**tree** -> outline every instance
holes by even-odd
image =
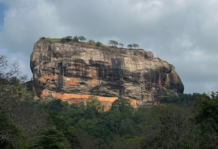
[[[121,43],[119,43],[119,46],[122,48],[124,45]]]
[[[118,44],[118,42],[114,40],[109,40],[109,45],[113,46],[117,46]]]
[[[1,111],[0,112],[0,148],[3,149],[27,149],[26,135],[21,131],[21,129],[16,126],[9,121]]]
[[[95,43],[95,41],[90,39],[88,42],[90,45],[94,45]]]
[[[97,43],[96,41],[96,46],[101,46],[102,44],[102,43],[98,41]]]
[[[79,42],[79,40],[77,36],[74,36],[72,40],[72,41],[77,42]]]
[[[53,127],[43,132],[43,136],[32,146],[32,148],[39,149],[71,149],[70,145],[67,139],[64,137],[63,133],[59,132],[55,127]]]
[[[72,41],[73,40],[72,36],[67,36],[62,38],[61,39],[62,44],[63,43]]]
[[[113,112],[121,113],[125,115],[132,115],[132,114],[134,110],[132,106],[131,105],[130,100],[122,97],[120,97],[112,103],[112,107],[111,107],[110,111],[115,111]]]
[[[65,116],[60,115],[58,112],[50,112],[50,118],[56,129],[57,130],[62,133],[63,133],[63,134],[70,144],[72,148],[80,146],[79,145],[79,143],[77,137],[75,135],[75,130],[71,123],[70,124],[70,119],[66,117],[66,113],[61,110],[59,112],[65,115]]]
[[[190,116],[191,111],[189,109],[181,108],[177,106],[171,105],[165,105],[163,106],[156,106],[151,108],[149,115],[149,117],[146,117],[144,121],[143,126],[141,126],[142,130],[140,131],[144,132],[144,136],[145,138],[143,142],[143,148],[147,149],[153,148],[158,149],[167,148],[171,149],[188,148],[199,148],[199,127],[198,127],[190,120],[191,114]]]
[[[127,47],[131,49],[133,46],[132,44],[128,44],[128,46]]]
[[[64,36],[62,39],[61,37],[61,42],[64,43],[66,42],[66,40]]]
[[[87,101],[87,108],[93,108],[97,110],[99,112],[103,112],[104,108],[103,110],[103,106],[102,106],[100,101],[99,101],[97,96],[95,96],[91,95],[91,97],[90,95]]]
[[[133,42],[132,47],[136,48],[139,48],[139,45],[134,43]]]
[[[201,129],[200,128],[201,134],[201,147],[204,148],[216,148],[218,144],[217,140],[218,136],[218,92],[213,92],[209,95],[205,94],[201,94],[203,95],[197,97],[196,101],[197,107],[197,113],[195,119],[197,124],[199,124]],[[206,138],[208,139],[205,139]]]
[[[22,101],[16,98],[7,98],[5,99],[1,99],[0,105],[0,111],[4,112],[5,116],[14,124],[19,127],[26,133],[28,138],[28,142],[34,142],[40,135],[41,137],[41,132],[45,130],[46,128],[50,127],[50,125],[48,121],[48,117],[46,113],[39,107],[36,106],[38,105],[34,105],[33,101]]]
[[[7,80],[13,76],[18,76],[19,74],[19,66],[18,62],[15,62],[10,66],[9,66],[5,56],[4,55],[0,55],[0,77],[1,81],[6,81],[7,83]],[[11,67],[11,69],[8,70],[8,68],[9,68]],[[6,72],[7,69],[8,71]]]
[[[70,42],[72,40],[72,36],[66,36],[65,38],[66,42]]]
[[[43,111],[31,104],[33,99],[31,92],[28,92],[25,83],[26,77],[21,75],[20,75],[18,63],[14,63],[11,68],[9,70],[10,66],[7,62],[5,57],[4,56],[0,56],[0,113],[2,112],[8,119],[11,122],[22,129],[27,135],[29,138],[27,139],[33,139],[33,140],[40,135],[41,131],[42,131],[48,126],[46,114]]]
[[[82,42],[87,40],[86,39],[84,36],[79,36],[78,39],[80,41]]]
[[[0,56],[0,99],[7,98],[14,98],[18,97],[23,100],[30,98],[32,98],[32,94],[28,93],[24,84],[27,78],[27,76],[23,75],[21,75],[19,70],[19,66],[18,62],[14,62],[12,65],[8,65],[8,63],[5,56],[1,55]]]

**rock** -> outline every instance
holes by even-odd
[[[57,98],[64,100],[67,100],[71,103],[76,103],[87,99],[89,95],[96,95],[100,98],[105,101],[111,102],[120,95],[137,101],[143,102],[154,101],[163,91],[167,91],[177,93],[183,93],[184,87],[182,82],[175,70],[174,67],[167,62],[153,56],[152,52],[141,49],[130,49],[111,47],[98,47],[89,45],[85,43],[78,43],[72,42],[66,43],[54,42],[50,42],[45,39],[41,39],[35,43],[31,58],[30,65],[33,75],[33,83],[35,94],[42,100],[50,100]]]

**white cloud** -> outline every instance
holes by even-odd
[[[212,0],[208,1],[200,0],[120,0],[97,0],[93,1],[87,0],[66,0],[62,1],[58,0],[0,0],[0,1],[9,6],[5,13],[4,22],[0,37],[0,42],[1,48],[5,48],[12,53],[20,53],[28,58],[25,62],[21,62],[24,70],[34,43],[42,36],[51,37],[61,37],[69,35],[82,35],[90,39],[98,40],[105,43],[111,39],[118,40],[126,45],[134,42],[139,44],[141,48],[152,51],[154,55],[174,64],[184,83],[185,87],[185,92],[207,92],[208,89],[216,91],[218,87],[218,70],[215,69],[218,64],[217,60],[218,50],[218,41],[218,30],[216,29],[218,25],[218,18],[214,15],[218,13],[218,0]]]

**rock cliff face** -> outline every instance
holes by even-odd
[[[31,58],[30,66],[33,73],[33,79],[35,92],[38,97],[43,100],[49,100],[54,98],[58,98],[63,100],[67,100],[73,103],[86,99],[88,95],[96,95],[108,102],[113,101],[115,97],[122,96],[135,100],[140,104],[140,102],[154,101],[157,96],[163,91],[178,92],[183,93],[184,87],[179,76],[178,75],[172,65],[167,62],[153,56],[152,52],[141,49],[128,49],[112,47],[98,47],[89,45],[85,43],[68,43],[50,42],[45,39],[41,39],[35,43]]]

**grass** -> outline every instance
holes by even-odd
[[[52,42],[61,42],[61,38],[45,38],[47,41]]]

